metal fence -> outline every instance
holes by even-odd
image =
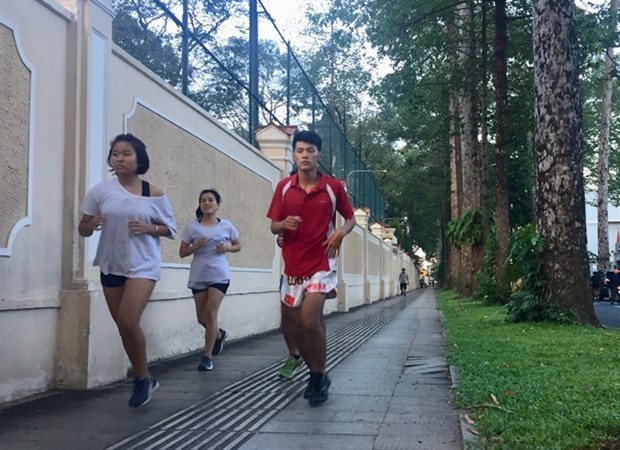
[[[219,26],[220,31],[213,33],[205,32],[207,17],[192,9],[198,4],[192,0],[115,0],[113,6],[116,12],[114,38],[118,44],[242,137],[255,144],[255,131],[262,125],[273,123],[279,125],[293,125],[317,132],[323,139],[322,170],[346,182],[353,207],[370,207],[372,219],[379,220],[385,216],[385,200],[374,179],[375,170],[368,169],[346,135],[344,124],[336,109],[328,106],[260,0],[249,0],[248,9],[241,8],[232,16],[225,19],[230,27]],[[134,40],[131,35],[132,31],[140,36]]]

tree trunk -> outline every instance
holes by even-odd
[[[472,4],[460,4],[459,13],[462,31],[461,59],[465,74],[464,87],[460,102],[461,110],[462,128],[463,189],[464,212],[480,208],[480,160],[478,138],[476,90],[477,86],[476,79],[476,71],[473,10]],[[462,250],[462,274],[463,280],[462,293],[466,295],[472,295],[475,288],[474,275],[480,267],[480,260],[476,257],[480,250],[480,246],[464,246]]]
[[[605,70],[602,93],[601,118],[600,129],[598,159],[598,188],[597,192],[598,224],[598,236],[597,269],[600,271],[605,271],[609,268],[610,254],[609,244],[608,199],[609,163],[610,141],[609,143],[611,107],[613,66],[613,48],[607,48],[605,55]],[[618,0],[611,0],[610,9],[610,19],[615,25],[615,18],[618,5]]]
[[[495,227],[497,245],[495,254],[496,268],[495,275],[498,288],[502,291],[508,292],[508,288],[505,275],[505,265],[508,255],[508,244],[510,236],[509,223],[509,160],[508,135],[508,116],[507,93],[508,89],[507,70],[507,46],[508,42],[507,33],[506,0],[495,0],[495,7],[494,71],[495,102],[496,106],[495,116],[496,136],[496,192]]]
[[[481,113],[480,122],[480,133],[481,137],[480,150],[480,199],[482,222],[481,244],[479,247],[479,260],[478,267],[482,270],[484,254],[487,240],[490,234],[489,211],[488,150],[489,145],[488,140],[489,135],[488,126],[488,56],[487,48],[488,48],[487,36],[488,30],[488,8],[489,0],[483,0],[482,3],[481,58],[481,76],[482,80],[480,108]]]
[[[450,220],[458,220],[462,213],[462,171],[461,148],[459,126],[459,96],[457,92],[451,94],[449,107],[450,113],[450,139],[449,143],[450,157]],[[462,279],[461,278],[461,250],[451,247],[448,253],[449,259],[448,270],[449,284],[451,288],[458,292],[461,292]]]
[[[588,284],[589,276],[586,242],[585,211],[583,168],[583,143],[579,80],[579,68],[574,1],[533,0],[534,76],[535,96],[535,144],[537,167],[537,200],[536,209],[537,231],[547,244],[542,256],[542,277],[545,284],[545,298],[563,310],[572,310],[581,323],[598,324],[594,311]]]
[[[462,168],[460,133],[459,106],[459,95],[455,88],[459,84],[455,80],[451,80],[455,89],[450,96],[449,112],[450,116],[449,126],[450,128],[449,148],[450,158],[450,209],[449,220],[455,220],[459,219],[462,213],[462,200],[463,196],[462,177],[461,166]],[[448,285],[457,292],[460,292],[462,283],[461,276],[461,251],[450,246],[447,251],[447,269]],[[450,63],[454,69],[453,73],[457,73],[457,61],[456,50],[449,55]],[[448,23],[446,32],[448,36],[454,36],[457,32],[457,26],[453,23]]]

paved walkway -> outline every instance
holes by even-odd
[[[307,376],[305,367],[291,382],[278,381],[276,372],[287,351],[279,332],[227,344],[222,354],[214,359],[215,371],[206,373],[196,371],[198,357],[194,355],[155,365],[151,369],[162,385],[148,405],[135,409],[125,406],[131,389],[129,380],[89,391],[62,391],[0,410],[0,447],[4,450],[41,449],[325,449],[386,449],[455,450],[463,448],[458,412],[450,406],[451,384],[444,356],[443,329],[432,289],[415,290],[407,296],[380,301],[344,314],[333,314],[327,318],[328,342],[328,366],[332,380],[329,401],[313,409],[301,396]]]

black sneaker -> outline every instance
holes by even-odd
[[[308,391],[307,396],[310,406],[317,406],[328,399],[328,391],[331,384],[331,381],[327,375],[319,372],[310,373],[310,378],[308,388],[305,390]],[[304,397],[306,397],[306,392],[304,392]]]
[[[213,364],[212,359],[206,356],[201,356],[201,361],[198,367],[198,371],[209,371],[213,370],[214,365]]]
[[[134,387],[133,394],[130,399],[128,403],[130,407],[138,407],[143,405],[149,402],[152,396],[152,393],[158,389],[159,385],[156,379],[152,376],[148,376],[143,378],[134,378]]]
[[[314,388],[315,388],[317,381],[316,381],[322,374],[319,372],[309,372],[309,379],[308,379],[306,388],[303,393],[303,398],[305,399],[309,399]]]
[[[310,377],[309,379],[308,379],[306,388],[303,393],[303,398],[305,399],[309,399],[313,388],[313,375],[311,372]]]
[[[214,344],[212,354],[216,355],[220,354],[223,349],[224,345],[224,340],[226,339],[227,335],[227,331],[223,329],[220,328],[219,331],[221,334],[221,338],[217,339],[216,340]]]

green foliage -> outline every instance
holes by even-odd
[[[517,290],[510,295],[510,302],[506,305],[507,313],[506,321],[515,323],[522,322],[554,322],[567,324],[577,322],[573,313],[560,311],[557,306],[540,299],[530,292],[525,290]]]
[[[440,284],[438,285],[445,285],[446,279],[446,268],[445,263],[441,262],[440,261],[434,269],[434,276],[435,280]]]
[[[545,241],[536,233],[534,224],[528,224],[519,228],[512,236],[509,243],[509,252],[508,259],[506,263],[506,275],[509,282],[518,284],[519,289],[531,292],[538,297],[541,293],[544,286],[542,279],[542,262],[541,255],[545,247]]]
[[[482,215],[480,209],[474,209],[466,212],[460,219],[456,219],[449,222],[447,228],[447,236],[450,246],[457,249],[470,245],[474,245],[479,243],[482,235]]]
[[[180,82],[180,59],[175,48],[171,45],[169,36],[158,34],[145,27],[141,26],[139,22],[127,12],[121,10],[116,13],[113,23],[113,41],[174,87]]]
[[[476,274],[477,290],[474,295],[475,298],[481,301],[486,305],[496,305],[505,303],[506,295],[501,291],[497,285],[494,275],[486,271],[481,271]]]
[[[458,367],[460,377],[454,393],[455,406],[465,409],[474,423],[471,427],[479,435],[467,448],[503,450],[526,449],[610,449],[620,434],[620,384],[614,380],[620,380],[620,354],[616,350],[620,345],[620,331],[579,325],[564,325],[553,323],[540,323],[516,324],[503,321],[503,308],[484,306],[479,302],[456,297],[453,292],[435,289],[439,305],[443,313],[449,351],[448,360],[450,365]]]
[[[549,321],[561,323],[572,323],[576,320],[572,312],[559,310],[556,305],[551,304],[544,297],[545,284],[542,278],[542,260],[541,255],[545,247],[545,242],[536,232],[533,224],[528,224],[518,229],[509,242],[509,254],[506,269],[506,275],[515,287],[515,291],[510,295],[510,300],[506,306],[508,322],[544,322]]]
[[[477,289],[473,296],[487,305],[505,304],[508,297],[508,293],[502,291],[498,286],[495,277],[495,253],[497,245],[495,232],[491,232],[485,243],[485,253],[483,259],[481,270],[476,275]]]

